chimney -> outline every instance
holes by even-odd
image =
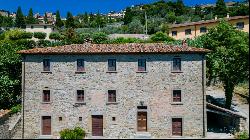
[[[215,20],[217,20],[217,15],[215,15]]]
[[[227,13],[227,18],[229,18],[229,13]]]
[[[186,40],[184,40],[186,39],[182,40],[182,46],[187,46]]]

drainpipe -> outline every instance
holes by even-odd
[[[195,26],[195,38],[196,36],[196,24]]]
[[[25,66],[26,56],[23,56],[22,65],[22,139],[24,139],[24,105],[25,97],[24,99],[25,91]]]
[[[206,109],[206,105],[205,107],[206,100],[205,95],[206,97],[205,92],[205,77],[206,79],[205,74],[205,61],[204,63],[205,59],[205,54],[202,54],[202,87],[203,101],[203,136],[205,139],[206,135],[206,123],[205,125],[206,121],[205,118],[206,118],[205,114],[206,116],[206,110],[205,112]]]

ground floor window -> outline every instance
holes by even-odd
[[[172,135],[175,136],[182,136],[182,118],[172,118]]]
[[[137,125],[138,131],[142,131],[146,132],[147,130],[147,112],[138,112],[137,117]]]
[[[42,116],[42,135],[51,135],[51,116]]]

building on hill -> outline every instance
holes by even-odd
[[[44,39],[49,40],[50,40],[49,37],[50,33],[55,32],[57,32],[57,30],[55,26],[51,24],[27,24],[25,30],[25,31],[34,33],[35,32],[41,32],[46,33],[46,38]],[[39,40],[33,37],[32,39],[35,40]]]
[[[0,16],[4,16],[7,17],[9,16],[9,11],[4,10],[0,10]]]
[[[220,19],[215,18],[215,19],[203,21],[186,23],[180,24],[173,24],[170,26],[169,35],[169,36],[174,38],[175,39],[181,39],[181,40],[189,38],[193,38],[201,35],[207,32],[209,27],[210,28],[215,26],[219,23]],[[223,18],[231,24],[238,28],[238,29],[249,33],[249,16],[239,16],[231,17],[227,16],[227,18]]]
[[[24,132],[24,138],[58,138],[61,130],[67,128],[71,128],[79,126],[85,129],[87,138],[171,138],[201,137],[206,136],[206,125],[205,67],[205,55],[209,50],[202,48],[197,48],[189,47],[185,44],[178,46],[154,43],[145,43],[139,44],[135,43],[125,44],[94,44],[86,43],[84,44],[75,44],[56,47],[38,48],[28,50],[24,50],[17,52],[23,56],[22,69],[23,108]]]

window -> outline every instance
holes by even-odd
[[[181,102],[181,90],[173,90],[173,102]]]
[[[44,26],[44,29],[47,29],[47,26]]]
[[[172,135],[175,136],[182,136],[182,118],[172,118]]]
[[[79,117],[79,121],[82,121],[82,117]]]
[[[181,71],[181,58],[174,58],[173,61],[173,71]]]
[[[201,27],[200,29],[200,33],[206,33],[207,32],[207,28],[205,27]]]
[[[138,59],[138,71],[146,71],[146,59]]]
[[[116,90],[108,90],[108,102],[116,102]]]
[[[50,102],[50,90],[43,90],[43,102]]]
[[[77,71],[85,71],[84,64],[84,59],[77,59]]]
[[[116,117],[112,117],[112,121],[115,121],[116,119]]]
[[[77,90],[77,102],[84,102],[84,90]]]
[[[185,35],[191,35],[191,29],[186,29],[185,31]]]
[[[239,29],[243,29],[244,27],[244,22],[238,22],[236,25],[237,28]]]
[[[62,117],[59,117],[59,121],[62,121]]]
[[[108,59],[108,71],[116,71],[116,59]]]
[[[43,62],[43,71],[50,71],[50,60],[48,59],[44,59]]]
[[[172,36],[177,36],[177,31],[172,31]]]
[[[31,26],[31,29],[35,28],[33,27],[35,26]]]

